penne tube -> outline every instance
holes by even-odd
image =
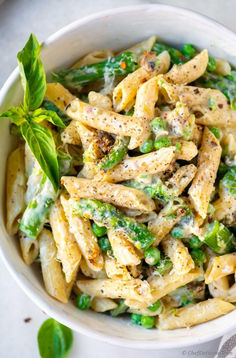
[[[222,150],[218,140],[210,130],[206,126],[203,135],[202,144],[199,152],[198,159],[198,167],[197,172],[194,178],[191,186],[188,192],[190,200],[194,208],[199,215],[204,219],[206,216],[211,194],[213,190],[221,155]]]
[[[108,256],[106,256],[105,259],[105,270],[108,277],[109,278],[113,279],[117,279],[130,280],[131,278],[131,276],[126,267],[126,266],[120,264],[115,258]]]
[[[112,298],[110,299],[127,298],[133,299],[135,300],[148,302],[152,300],[152,296],[150,290],[149,284],[145,281],[138,279],[125,280],[121,279],[98,279],[96,280],[78,280],[77,284],[79,288],[82,292],[91,296],[103,297]]]
[[[164,76],[168,82],[169,82],[177,84],[185,84],[190,83],[194,81],[203,75],[206,70],[206,69],[208,62],[208,50],[204,50],[183,65],[173,65],[173,66],[169,72]]]
[[[93,91],[90,91],[88,95],[89,104],[92,106],[97,106],[104,109],[108,110],[112,110],[112,102],[110,98],[111,97],[106,96],[101,93]]]
[[[136,137],[138,145],[142,144],[142,138],[147,129],[140,124],[138,118],[123,115],[84,103],[78,99],[74,99],[67,108],[66,112],[69,117],[73,119],[81,122],[94,128],[115,134],[125,136]],[[134,147],[130,147],[130,149],[134,149]]]
[[[187,165],[186,165],[179,168],[173,176],[169,179],[169,183],[171,183],[174,187],[175,188],[174,192],[175,196],[177,196],[181,195],[184,190],[189,184],[193,179],[196,173],[197,169],[195,165],[191,164]]]
[[[34,238],[28,236],[21,232],[20,232],[19,236],[20,242],[20,246],[23,259],[26,265],[30,265],[35,261],[38,256],[39,252],[39,247],[38,240]]]
[[[70,93],[67,89],[60,84],[58,83],[47,83],[47,88],[45,96],[58,107],[61,111],[66,112],[66,109],[67,107],[76,97]]]
[[[76,273],[78,269],[81,258],[81,253],[75,239],[73,235],[69,230],[69,225],[66,218],[63,208],[59,200],[53,205],[50,215],[50,224],[52,228],[53,235],[57,248],[57,258],[61,261],[64,273],[66,278],[66,282],[71,282]]]
[[[17,233],[19,226],[19,221],[21,217],[26,205],[25,201],[26,181],[25,171],[24,152],[24,146],[20,146],[10,154],[8,158],[7,165],[6,191],[6,211],[7,215],[6,222],[6,228],[9,235],[14,235]]]
[[[66,283],[61,267],[60,263],[57,259],[57,249],[52,235],[49,230],[43,229],[39,236],[40,259],[41,263],[42,273],[45,286],[46,290],[50,296],[54,297],[61,302],[66,303],[68,300],[68,296],[66,290]]]
[[[207,270],[205,274],[205,282],[208,284],[216,280],[229,275],[235,273],[236,269],[236,253],[231,253],[233,254],[226,254],[221,256],[217,256],[211,259],[208,265]]]
[[[108,183],[95,180],[91,180],[82,178],[70,177],[62,177],[61,182],[66,188],[69,193],[74,199],[85,198],[89,198],[96,199],[113,204],[113,205],[149,212],[154,210],[155,206],[154,202],[147,194],[142,191],[124,186],[124,185]]]
[[[136,265],[140,264],[141,260],[137,250],[132,243],[128,241],[126,237],[121,233],[114,230],[109,230],[108,233],[108,237],[111,244],[112,250],[117,261],[122,265],[128,266],[129,265]]]
[[[162,148],[157,151],[135,157],[124,159],[121,163],[117,165],[112,169],[110,170],[103,176],[104,180],[111,182],[119,182],[127,180],[132,179],[142,174],[153,174],[162,172],[168,169],[171,163],[174,158],[175,152],[175,147],[172,146],[167,148]]]
[[[178,143],[176,142],[180,143],[180,150],[175,152],[175,158],[178,160],[184,160],[189,161],[193,159],[198,154],[198,150],[196,145],[191,141],[185,141],[180,139],[180,140],[179,140],[176,139],[172,141],[173,144]]]
[[[104,266],[100,271],[96,271],[91,268],[91,265],[89,266],[86,260],[82,257],[80,264],[80,269],[84,276],[89,277],[95,279],[102,279],[107,278],[107,275],[105,271]]]
[[[94,311],[102,313],[108,311],[112,310],[118,307],[118,304],[114,301],[108,298],[96,297],[94,297],[91,304],[91,307]]]
[[[78,128],[75,121],[73,119],[68,126],[64,129],[61,135],[61,139],[64,145],[65,144],[69,144],[80,145],[81,143],[80,134],[79,136]]]
[[[91,270],[98,272],[102,270],[104,262],[100,247],[98,246],[97,237],[93,234],[91,226],[90,221],[77,215],[73,215],[73,199],[70,199],[66,196],[62,194],[60,198],[62,206],[63,206],[64,212],[69,224],[69,229],[70,233],[74,235],[74,239],[75,238],[83,256]]]
[[[92,51],[87,54],[77,61],[71,68],[72,69],[78,68],[84,66],[100,62],[105,60],[109,57],[113,57],[114,55],[113,51],[112,51],[109,49],[101,49],[103,50],[98,50]]]
[[[211,320],[233,311],[236,308],[232,304],[224,301],[217,298],[213,298],[202,302],[177,309],[161,314],[157,323],[157,327],[162,330],[170,330],[180,328],[184,328],[194,326]]]
[[[195,265],[193,260],[191,256],[188,251],[187,247],[182,243],[182,241],[169,235],[162,240],[162,245],[165,255],[167,255],[171,260],[173,265],[173,269],[179,274],[185,275],[187,273],[193,269],[194,269]]]
[[[179,287],[183,286],[192,281],[198,278],[202,275],[202,271],[200,269],[196,268],[183,275],[177,272],[173,271],[168,274],[166,274],[163,276],[155,276],[151,277],[148,281],[151,288],[152,296],[152,303],[153,303],[171,292],[175,290]]]
[[[129,110],[133,105],[137,94],[137,98],[135,106],[135,112],[134,116],[142,117],[144,113],[145,108],[144,104],[148,106],[151,101],[152,105],[150,110],[154,113],[154,106],[158,96],[157,85],[156,80],[149,82],[149,80],[154,76],[161,73],[165,73],[168,69],[170,65],[170,56],[166,50],[155,59],[156,63],[155,69],[145,64],[141,67],[123,79],[115,88],[113,92],[113,105],[117,113],[123,110]],[[140,85],[143,88],[140,93],[139,90]],[[142,100],[141,95],[145,95],[145,99]],[[145,100],[149,100],[147,104]],[[143,83],[146,82],[144,87]],[[155,94],[151,91],[154,90]]]

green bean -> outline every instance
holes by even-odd
[[[128,306],[124,304],[125,300],[123,299],[121,299],[119,303],[118,307],[111,311],[111,316],[113,317],[117,317],[117,316],[126,312],[128,308]]]
[[[206,229],[204,239],[204,243],[208,245],[211,249],[217,253],[222,254],[230,253],[231,252],[235,250],[236,244],[236,239],[234,235],[230,232],[228,228],[221,223],[217,221],[215,221],[211,223],[206,225]]]
[[[50,181],[43,175],[38,189],[29,203],[24,212],[19,226],[20,230],[28,236],[32,238],[36,238],[41,231],[49,215],[51,208],[53,204],[57,198],[59,193],[54,191],[54,189]],[[71,167],[71,157],[64,153],[60,151],[58,154],[58,160],[60,171],[60,176],[64,175],[68,173]],[[31,175],[35,175],[34,173]]]
[[[107,155],[102,159],[98,165],[99,169],[102,169],[106,171],[111,169],[120,162],[122,161],[128,150],[128,147],[130,139],[131,138],[127,137],[117,136],[115,142],[113,146]]]
[[[85,85],[92,82],[102,79],[106,76],[110,77],[120,75],[126,75],[131,72],[135,71],[137,68],[137,57],[134,53],[128,52],[124,52],[116,57],[111,57],[104,61],[97,63],[84,66],[79,68],[59,71],[52,74],[52,78],[55,82],[59,82],[66,87],[72,89],[78,89],[81,85]]]
[[[74,210],[74,214],[76,214],[93,220],[99,225],[107,227],[107,229],[111,229],[125,233],[125,234],[129,240],[133,241],[137,248],[141,249],[146,249],[152,245],[155,242],[156,238],[147,228],[144,224],[137,223],[135,220],[126,216],[112,205],[107,203],[103,203],[97,200],[89,199],[82,199],[75,203]]]
[[[157,53],[157,55],[165,51],[168,51],[170,55],[171,59],[171,63],[179,65],[182,64],[186,62],[186,59],[184,55],[178,50],[167,45],[160,43],[156,42],[151,50]]]
[[[231,75],[223,76],[215,73],[211,73],[207,71],[204,75],[197,80],[196,85],[199,85],[206,88],[211,88],[219,90],[223,93],[230,102],[231,104],[232,109],[236,110],[236,105],[235,107],[236,101],[236,71],[231,71]]]
[[[53,111],[57,113],[57,114],[63,121],[66,125],[72,120],[65,114],[52,102],[48,100],[43,102],[43,106],[45,109]]]

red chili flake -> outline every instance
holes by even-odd
[[[142,79],[142,83],[144,83],[148,80],[145,78],[144,78]]]
[[[25,318],[24,321],[26,323],[28,323],[33,319],[29,317]]]
[[[182,56],[180,56],[181,60],[183,60],[184,62],[185,58],[182,54]]]
[[[221,110],[223,108],[223,104],[218,104],[218,106]]]
[[[120,65],[120,66],[122,69],[126,69],[127,65],[125,61],[122,61]]]
[[[170,182],[167,187],[170,189],[174,187],[173,186]]]

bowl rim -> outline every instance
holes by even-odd
[[[115,345],[130,348],[149,349],[169,349],[185,347],[195,344],[199,344],[213,340],[229,332],[236,327],[236,323],[228,323],[228,325],[215,332],[211,332],[206,336],[200,337],[186,336],[178,340],[162,342],[161,340],[153,341],[147,340],[132,340],[119,337],[109,336],[107,334],[95,331],[88,327],[78,321],[69,320],[67,313],[54,308],[51,303],[47,302],[35,291],[27,280],[22,278],[18,273],[13,262],[10,258],[8,252],[4,250],[4,245],[0,239],[0,256],[11,275],[29,298],[43,311],[49,316],[68,326],[77,332],[101,341]],[[49,46],[63,36],[86,23],[91,22],[97,19],[118,14],[136,11],[150,11],[160,9],[175,12],[179,14],[183,14],[212,25],[219,29],[223,30],[232,40],[236,41],[236,34],[230,29],[213,19],[207,16],[191,10],[181,7],[162,4],[143,4],[139,5],[129,5],[97,12],[74,21],[63,27],[48,37],[42,44],[42,49]],[[3,105],[9,91],[19,79],[19,71],[17,66],[9,76],[0,90],[0,108]]]

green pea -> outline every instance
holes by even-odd
[[[161,301],[159,300],[158,300],[151,305],[147,307],[150,311],[155,312],[157,312],[157,314],[161,314],[163,310],[163,306]]]
[[[161,137],[161,138],[156,139],[154,143],[154,146],[156,150],[158,150],[162,148],[163,147],[167,147],[171,146],[171,142],[169,138],[165,137]]]
[[[142,316],[141,319],[141,323],[142,327],[149,329],[153,328],[155,324],[155,317],[151,316]]]
[[[176,226],[178,227],[174,227],[171,232],[171,235],[176,238],[180,239],[184,237],[184,233],[182,227],[180,226]]]
[[[99,237],[103,237],[102,236],[106,235],[107,231],[106,227],[97,225],[98,224],[94,223],[92,225],[92,230],[95,235],[95,236]]]
[[[153,140],[150,138],[148,139],[141,145],[139,149],[141,153],[148,153],[152,151],[154,146]]]
[[[213,72],[216,68],[216,62],[215,58],[214,58],[211,56],[208,57],[208,62],[207,69],[208,71]]]
[[[156,265],[158,262],[159,264],[161,254],[159,249],[155,247],[151,247],[144,251],[145,261],[146,263],[151,266]]]
[[[137,325],[141,325],[141,321],[142,315],[133,313],[131,315],[131,319],[132,323],[133,323]]]
[[[201,250],[197,248],[196,249],[192,249],[190,253],[196,265],[199,265],[205,262],[206,261],[206,257],[205,253]]]
[[[105,236],[103,237],[98,240],[98,243],[101,249],[104,253],[108,253],[107,252],[112,250],[110,242],[107,236]]]
[[[157,131],[163,130],[167,130],[167,125],[165,121],[160,117],[157,117],[153,119],[150,124],[152,132],[153,132],[155,135]]]
[[[189,238],[189,244],[190,248],[195,249],[199,249],[202,245],[203,244],[200,239],[196,236],[193,236]]]
[[[92,301],[90,296],[86,294],[79,294],[81,295],[77,296],[76,301],[77,307],[81,310],[85,310],[89,309],[90,306]]]
[[[184,56],[191,58],[194,57],[196,50],[196,48],[191,44],[186,44],[182,46],[181,52],[182,52]]]
[[[212,126],[211,128],[210,126],[210,131],[214,134],[217,139],[220,139],[221,135],[221,130],[219,128]]]

